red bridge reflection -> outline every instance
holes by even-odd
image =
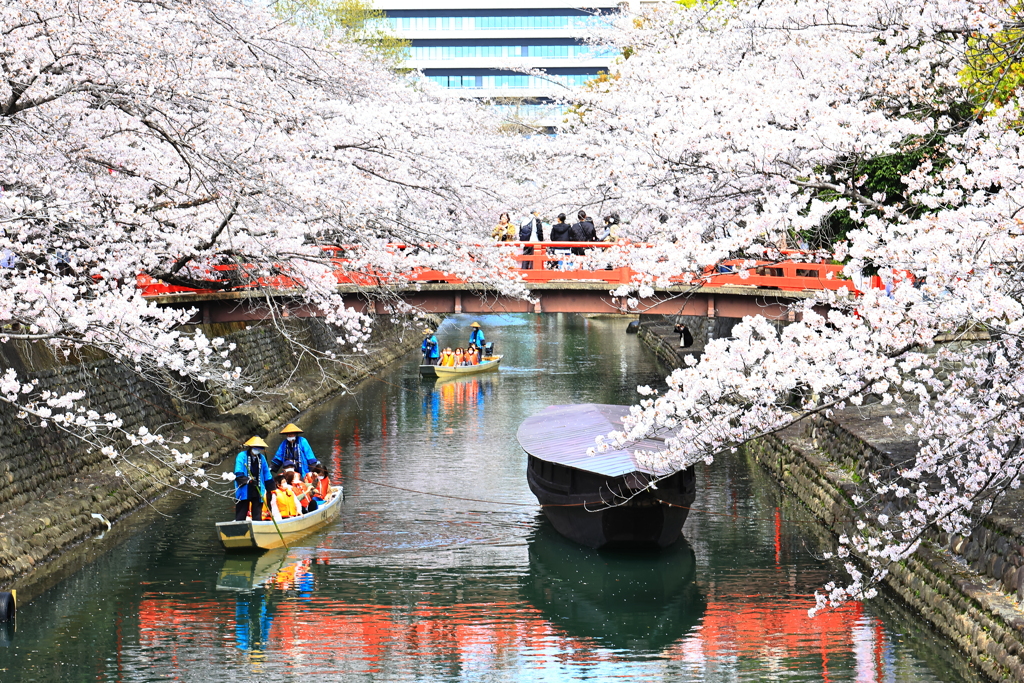
[[[153,657],[185,663],[205,659],[202,651],[226,646],[245,653],[250,661],[285,662],[290,671],[313,674],[394,672],[424,659],[461,670],[515,670],[528,658],[530,668],[618,665],[636,659],[628,648],[608,648],[594,638],[572,634],[550,620],[540,608],[521,600],[403,605],[377,604],[330,599],[314,592],[315,577],[308,560],[289,561],[267,579],[263,589],[196,600],[156,593],[143,594],[138,613],[140,645]],[[894,674],[889,642],[878,620],[865,615],[859,603],[809,619],[807,612],[810,596],[769,597],[724,593],[710,596],[698,625],[647,660],[658,660],[692,672],[724,672],[752,667],[760,672],[819,672],[821,680],[831,681],[838,668],[841,680],[882,681]]]

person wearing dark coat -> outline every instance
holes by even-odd
[[[544,241],[543,228],[543,221],[539,218],[537,210],[531,211],[531,218],[520,226],[519,233],[519,241],[524,242]],[[534,248],[530,246],[523,247],[523,255],[529,256],[534,254]],[[521,263],[523,269],[533,269],[533,261],[525,261]]]
[[[597,242],[596,231],[593,222],[589,219],[584,210],[578,211],[578,222],[573,224],[570,228],[569,233],[569,241],[578,242]],[[584,255],[586,251],[582,248],[573,248],[571,252],[575,255]]]
[[[566,216],[563,212],[558,215],[558,223],[551,226],[550,233],[550,240],[554,242],[564,242],[569,240],[570,225],[566,221]]]
[[[566,221],[566,216],[563,212],[558,215],[558,222],[552,225],[549,233],[549,237],[552,242],[564,242],[569,241],[569,236],[570,226]],[[548,251],[552,256],[556,256],[560,259],[570,253],[570,249],[564,248],[553,248]],[[548,269],[560,268],[563,262],[559,260],[548,262]]]

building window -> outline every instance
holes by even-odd
[[[527,29],[532,30],[571,29],[585,29],[608,23],[609,17],[598,15],[549,15],[547,16],[494,16],[410,17],[392,18],[388,20],[392,27],[404,31],[454,31]]]

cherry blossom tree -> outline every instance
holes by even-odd
[[[853,581],[820,594],[818,607],[871,593],[891,563],[910,556],[930,532],[965,533],[1009,490],[1020,486],[1024,405],[1021,209],[1024,202],[1020,108],[997,68],[1013,75],[1020,11],[1006,3],[975,0],[739,1],[662,6],[628,21],[620,32],[602,37],[621,48],[625,56],[598,86],[580,90],[553,153],[583,172],[564,191],[618,206],[631,220],[632,237],[651,240],[652,247],[634,252],[633,265],[647,273],[639,288],[733,258],[778,258],[780,247],[805,239],[824,250],[809,257],[846,261],[848,276],[875,271],[890,279],[889,291],[869,290],[856,297],[833,295],[797,307],[797,321],[780,330],[764,318],[745,318],[730,338],[710,341],[702,357],[673,372],[663,393],[644,387],[622,431],[609,435],[595,451],[658,432],[666,436],[664,451],[649,454],[650,463],[667,472],[737,451],[737,446],[813,415],[849,410],[870,401],[890,405],[920,447],[913,461],[869,477],[874,496],[860,502],[862,532],[841,538],[840,555],[857,554],[865,565],[848,565]],[[829,303],[828,314],[815,313],[811,303]],[[902,503],[885,511],[882,501]]]
[[[358,351],[369,330],[370,319],[344,306],[336,290],[336,269],[375,274],[384,285],[416,266],[439,268],[511,292],[521,291],[508,275],[508,256],[474,246],[517,190],[518,151],[512,140],[496,133],[499,122],[482,108],[442,96],[433,86],[397,76],[357,44],[334,42],[322,32],[293,25],[251,3],[232,0],[110,3],[97,0],[27,0],[0,7],[0,339],[42,343],[64,356],[83,348],[98,350],[149,377],[171,372],[183,378],[241,388],[246,382],[226,342],[178,330],[192,312],[159,307],[141,298],[136,283],[140,274],[185,287],[268,289],[284,277],[294,296],[316,308],[337,331],[338,342]],[[67,430],[117,459],[125,443],[135,447],[171,448],[153,433],[125,435],[117,415],[101,415],[78,396],[41,393],[10,368],[0,381],[0,401],[16,407],[25,418]],[[346,265],[332,259],[336,245],[359,247]],[[190,454],[164,451],[165,458],[187,466]],[[399,257],[389,243],[415,246]]]

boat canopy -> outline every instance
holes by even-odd
[[[665,445],[661,439],[647,439],[631,443],[625,448],[589,456],[586,451],[595,445],[595,437],[622,429],[622,417],[630,412],[628,406],[589,403],[583,404],[550,406],[526,419],[520,426],[517,433],[518,442],[529,455],[550,462],[615,478],[634,471],[661,476],[666,474],[638,464],[636,457],[637,452],[661,450]]]

